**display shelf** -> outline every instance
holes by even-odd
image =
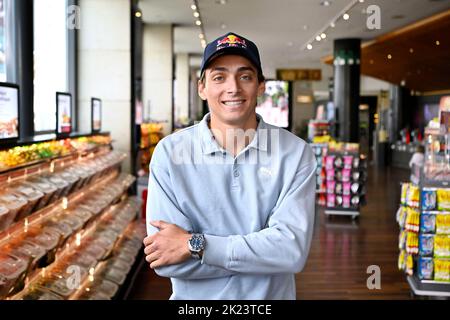
[[[72,299],[77,289],[69,284],[73,282],[69,268],[79,267],[78,286],[89,281],[103,261],[115,255],[133,263],[133,257],[128,256],[131,242],[135,251],[134,258],[142,246],[142,239],[145,235],[145,228],[127,231],[139,215],[140,201],[133,197],[128,197],[128,189],[136,181],[135,177],[121,172],[121,164],[127,155],[113,151],[109,145],[73,153],[68,156],[61,156],[40,162],[13,168],[0,175],[0,182],[7,187],[0,191],[0,218],[5,217],[5,205],[9,205],[9,211],[13,210],[13,197],[18,192],[27,192],[27,197],[17,198],[24,203],[20,210],[15,208],[13,220],[0,220],[0,226],[3,230],[0,235],[0,299],[48,299],[55,300]],[[96,281],[104,287],[116,286],[105,279],[99,274]],[[127,237],[131,240],[127,247],[116,247],[115,244]],[[104,294],[92,295],[90,299],[106,298]],[[82,140],[79,146],[83,148],[86,140]],[[106,141],[102,138],[94,141]],[[127,232],[136,234],[127,236]]]
[[[354,218],[358,217],[360,214],[359,210],[343,209],[336,208],[334,209],[326,209],[325,212],[326,215],[340,215],[351,216]]]
[[[407,276],[407,280],[413,293],[419,296],[425,296],[446,297],[450,297],[450,282],[441,282],[426,280],[421,280],[414,276]]]

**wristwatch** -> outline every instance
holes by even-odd
[[[198,234],[194,233],[188,241],[188,244],[191,255],[194,259],[200,259],[200,254],[202,250],[204,250],[206,242],[203,234]]]

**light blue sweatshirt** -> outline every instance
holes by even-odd
[[[208,125],[211,114],[207,114],[200,123],[170,135],[161,140],[153,153],[150,168],[147,207],[147,231],[150,236],[159,231],[148,223],[152,220],[163,220],[177,225],[190,232],[205,234],[206,246],[201,260],[190,259],[180,264],[161,267],[155,270],[158,275],[171,278],[173,292],[171,299],[296,299],[295,273],[300,272],[305,264],[309,251],[312,236],[315,210],[315,182],[316,160],[311,148],[308,144],[288,131],[265,123],[259,115],[256,133],[250,144],[235,157],[227,152],[218,145]]]

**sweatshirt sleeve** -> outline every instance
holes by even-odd
[[[306,149],[307,153],[302,162],[307,164],[299,166],[289,188],[273,210],[265,229],[245,235],[236,235],[225,237],[210,235],[205,235],[206,245],[202,260],[203,264],[214,266],[241,273],[265,274],[286,273],[297,273],[303,269],[308,255],[312,237],[315,211],[315,182],[316,160],[308,145]]]
[[[148,189],[146,218],[147,234],[152,235],[160,230],[150,225],[150,221],[157,220],[163,220],[167,222],[175,224],[189,232],[192,232],[192,225],[190,221],[179,208],[178,204],[172,191],[170,177],[167,170],[161,166],[154,164],[150,164],[150,171]],[[155,268],[155,272],[160,276],[165,277],[185,279],[201,279],[225,277],[236,273],[217,266],[201,264],[200,260],[190,259],[182,263]],[[154,157],[159,155],[154,154]]]

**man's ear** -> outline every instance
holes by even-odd
[[[258,96],[262,96],[264,94],[265,90],[265,81],[263,81],[258,84],[258,88],[257,92]]]
[[[198,94],[202,100],[206,100],[206,96],[205,92],[204,92],[206,88],[205,89],[205,85],[203,81],[198,81]]]

